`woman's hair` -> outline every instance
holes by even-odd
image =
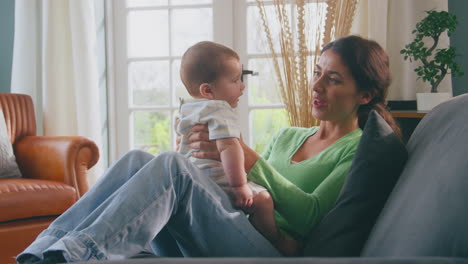
[[[386,107],[386,99],[389,87],[391,83],[391,75],[389,67],[389,61],[388,56],[381,46],[377,42],[357,36],[347,36],[329,43],[322,49],[321,53],[330,49],[342,59],[343,63],[347,66],[356,82],[358,91],[367,92],[374,98],[367,104],[360,106],[358,110],[358,120],[359,126],[362,130],[367,121],[369,112],[373,109],[377,111],[386,121],[391,127],[397,135],[401,138],[401,131],[399,126]]]
[[[233,58],[239,60],[238,54],[233,50],[223,45],[208,41],[204,41],[196,43],[192,46],[183,54],[181,62],[180,75],[182,82],[191,96],[199,96],[199,86],[203,83],[210,83],[216,80],[225,70],[225,61],[230,58]]]

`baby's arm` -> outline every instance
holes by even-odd
[[[235,206],[246,208],[250,207],[252,203],[252,192],[246,184],[247,180],[246,174],[244,168],[244,157],[241,145],[237,138],[224,138],[216,140],[216,144],[218,149],[225,173],[233,192],[235,199]]]

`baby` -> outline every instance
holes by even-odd
[[[252,182],[248,182],[244,166],[244,154],[239,140],[240,132],[237,115],[235,111],[240,97],[243,93],[245,86],[241,81],[242,73],[242,68],[238,54],[230,48],[213,42],[203,41],[192,46],[185,52],[182,58],[180,72],[181,79],[192,99],[186,100],[181,100],[180,112],[178,118],[177,131],[181,136],[179,152],[188,157],[197,166],[201,169],[232,197],[234,205],[249,213],[251,223],[285,255],[293,255],[297,253],[298,245],[296,241],[286,236],[278,230],[274,218],[274,206],[270,195],[265,188]],[[190,155],[193,150],[189,146],[190,129],[196,124],[207,124],[210,140],[216,140],[216,145],[220,154],[221,162],[215,160],[194,158]]]

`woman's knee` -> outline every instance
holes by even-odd
[[[180,154],[174,151],[170,151],[164,152],[156,156],[143,150],[135,149],[129,151],[122,156],[121,160],[138,161],[143,161],[143,164],[145,164],[149,161],[152,161],[155,165],[153,166],[163,167],[161,166],[173,168],[180,167],[180,165],[185,164],[185,157]]]
[[[173,163],[180,164],[184,163],[184,156],[174,151],[166,151],[157,156],[157,158],[164,160],[167,163]]]
[[[112,164],[106,172],[105,175],[114,178],[118,177],[115,175],[121,175],[127,178],[133,175],[143,167],[154,157],[152,154],[145,152],[141,150],[131,150],[122,155],[117,161]]]
[[[193,176],[194,170],[190,168],[191,164],[184,156],[176,152],[168,151],[161,154],[155,157],[152,161],[152,171],[159,175],[156,177],[163,177],[173,183],[171,184],[180,183],[176,186],[182,187],[190,185],[193,180]]]
[[[164,170],[168,172],[172,172],[171,174],[177,175],[186,174],[187,170],[187,166],[190,166],[188,160],[182,155],[176,152],[172,151],[168,151],[162,153],[154,158],[153,160],[155,168],[156,169]]]
[[[154,157],[153,155],[149,153],[139,149],[133,149],[135,150],[131,150],[124,154],[121,159],[124,160],[145,160],[150,159]]]

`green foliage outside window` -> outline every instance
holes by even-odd
[[[253,143],[252,148],[258,153],[263,153],[266,147],[270,141],[273,136],[282,128],[289,126],[288,116],[285,109],[259,109],[255,110],[252,110],[250,118],[251,122],[252,130]],[[255,104],[271,104],[271,99],[268,98],[268,95],[265,91],[260,98],[258,95],[255,99]],[[256,91],[257,87],[253,87],[255,94],[261,94]]]
[[[265,151],[266,147],[274,135],[282,128],[289,126],[288,117],[287,112],[283,109],[271,109],[265,110],[253,110],[251,114],[252,115],[253,131],[253,142],[254,142],[252,147],[256,152],[261,154]]]
[[[141,149],[150,153],[157,155],[161,153],[172,149],[171,143],[170,128],[171,130],[170,114],[167,112],[134,112],[134,143],[136,148]]]

